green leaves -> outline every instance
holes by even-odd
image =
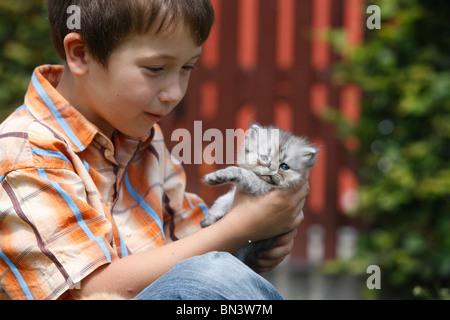
[[[340,85],[354,83],[364,90],[362,118],[358,126],[345,126],[341,116],[331,112],[327,119],[337,124],[343,137],[355,136],[359,139],[361,147],[358,154],[360,165],[359,175],[361,181],[359,215],[367,224],[360,242],[360,251],[354,262],[360,264],[363,258],[367,264],[379,265],[383,274],[384,283],[378,297],[405,298],[447,298],[450,285],[450,81],[450,41],[443,35],[450,34],[450,25],[446,13],[450,12],[450,2],[443,0],[417,1],[397,0],[369,1],[380,6],[383,20],[381,30],[369,30],[367,42],[356,48],[347,48],[343,43],[342,31],[335,31],[331,34],[332,42],[344,58],[344,62],[335,68],[336,82]]]
[[[13,110],[23,104],[23,98],[28,86],[31,75],[35,67],[44,64],[61,63],[52,45],[50,33],[46,16],[46,10],[45,1],[41,0],[2,0],[0,3],[0,122]]]

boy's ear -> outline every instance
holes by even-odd
[[[70,33],[66,35],[64,41],[64,45],[66,56],[66,60],[67,64],[73,75],[77,76],[81,76],[85,75],[88,71],[87,52],[85,44],[81,35],[77,33]]]

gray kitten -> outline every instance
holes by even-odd
[[[290,133],[274,127],[262,127],[254,123],[247,132],[244,145],[237,158],[239,167],[233,166],[208,174],[204,178],[204,182],[211,186],[229,183],[234,184],[233,188],[227,193],[217,199],[210,209],[208,214],[201,220],[201,227],[210,226],[230,211],[232,207],[236,188],[243,192],[256,195],[264,194],[275,189],[299,189],[304,183],[307,169],[314,165],[318,152],[316,148],[304,138],[297,137]],[[277,240],[273,238],[248,244],[234,253],[236,257],[253,268],[255,260],[260,251],[272,248]]]

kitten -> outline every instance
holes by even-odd
[[[297,137],[290,133],[274,127],[262,127],[254,123],[247,132],[244,145],[237,156],[238,166],[232,166],[206,175],[203,180],[207,184],[212,186],[230,183],[234,184],[233,188],[227,193],[217,199],[210,209],[208,214],[200,221],[203,228],[211,225],[228,213],[232,207],[236,188],[243,192],[256,195],[261,195],[275,189],[299,189],[305,182],[305,177],[308,169],[315,164],[318,151],[313,145],[304,138]],[[250,243],[233,254],[252,268],[258,253],[271,248],[275,245],[276,238]]]

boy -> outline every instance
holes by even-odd
[[[235,206],[227,216],[209,228],[199,229],[199,221],[207,209],[197,196],[185,192],[185,176],[180,166],[171,159],[157,123],[180,102],[186,91],[190,73],[201,54],[201,46],[208,37],[214,18],[213,10],[209,0],[48,0],[49,20],[56,49],[64,61],[64,66],[42,66],[35,70],[23,106],[16,110],[0,127],[0,285],[12,299],[72,299],[102,293],[118,294],[126,298],[149,299],[277,299],[282,297],[269,283],[229,254],[218,252],[233,252],[247,243],[280,235],[278,245],[273,249],[262,253],[258,271],[270,270],[280,263],[292,247],[295,230],[303,219],[302,211],[309,184],[296,193],[274,192],[258,198],[243,194],[237,195]],[[81,10],[81,30],[67,30],[67,7],[77,5]]]

